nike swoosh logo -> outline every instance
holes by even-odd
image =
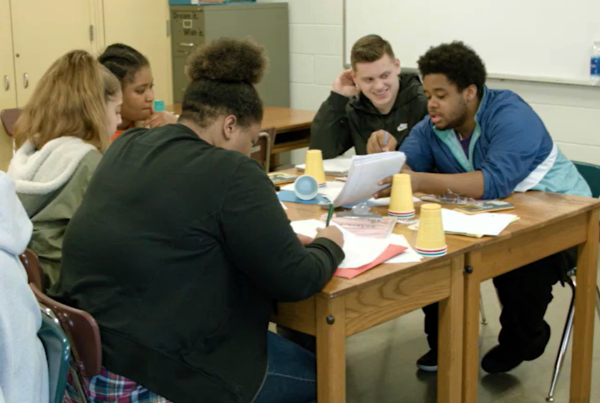
[[[406,123],[402,123],[398,126],[397,131],[399,131],[399,132],[407,129],[408,125]]]

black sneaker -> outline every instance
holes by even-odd
[[[437,372],[438,366],[438,356],[437,351],[431,350],[418,359],[416,364],[419,369],[423,371],[430,372]]]
[[[482,369],[491,374],[505,373],[519,366],[524,360],[521,354],[512,349],[506,348],[501,345],[496,345],[485,355],[481,363]]]
[[[551,336],[551,328],[545,321],[544,326],[544,330],[542,334],[537,337],[533,343],[529,342],[529,347],[523,353],[523,359],[526,361],[532,361],[538,358],[543,354]]]

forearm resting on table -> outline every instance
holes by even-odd
[[[440,174],[430,173],[410,172],[413,185],[413,192],[418,192],[439,195],[443,194],[448,190],[460,195],[477,199],[482,197],[484,193],[484,178],[481,171],[456,174]]]

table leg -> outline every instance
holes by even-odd
[[[451,286],[449,298],[441,301],[439,305],[439,330],[438,382],[437,403],[454,403],[462,401],[462,358],[464,294],[464,259],[462,255],[452,260]]]
[[[593,336],[595,316],[595,303],[599,231],[598,227],[599,211],[595,210],[589,213],[587,241],[579,246],[577,266],[577,289],[575,301],[575,312],[572,351],[572,362],[570,396],[570,403],[590,403],[591,376],[593,349]]]
[[[328,299],[316,296],[316,317],[317,355],[317,386],[319,403],[346,403],[346,372],[345,349],[345,302],[343,298]]]
[[[463,402],[473,403],[477,402],[478,379],[479,369],[479,311],[480,289],[480,281],[478,269],[481,267],[481,256],[479,252],[472,252],[467,255],[466,265],[474,270],[470,273],[467,272],[464,276],[465,286],[464,293],[465,297],[464,306],[464,315],[463,372]]]

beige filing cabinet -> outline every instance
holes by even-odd
[[[146,56],[150,63],[154,79],[156,99],[164,100],[165,104],[170,106],[173,102],[172,95],[172,81],[170,56],[171,52],[171,41],[169,35],[169,8],[167,0],[103,0],[103,7],[105,47],[115,43],[122,43],[131,46]]]
[[[1,81],[0,94],[0,110],[18,107],[17,103],[15,83],[15,77],[12,42],[12,32],[9,0],[0,0],[0,77]],[[12,142],[11,138],[7,136],[0,123],[0,170],[6,171],[12,155]]]
[[[269,67],[262,82],[256,87],[266,106],[290,107],[290,79],[288,7],[287,3],[260,3],[262,4],[195,6],[170,6],[172,40],[173,86],[174,103],[182,102],[184,92],[189,82],[184,70],[188,54],[198,46],[220,37],[251,38],[265,47],[269,58]]]

